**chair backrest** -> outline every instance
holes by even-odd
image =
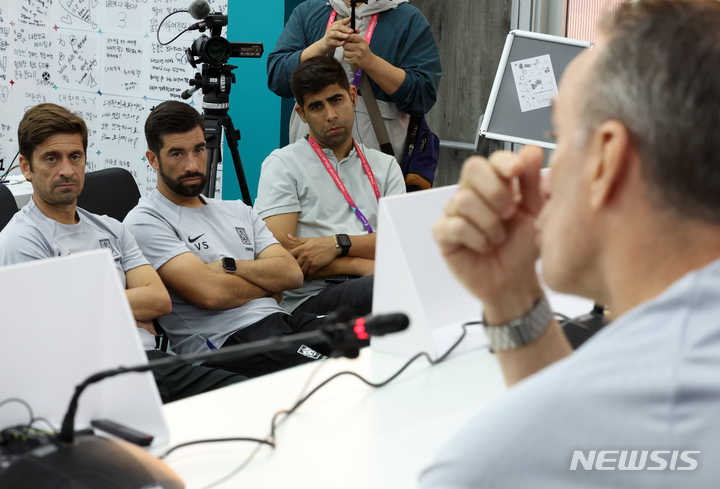
[[[78,206],[92,213],[100,215],[107,215],[116,219],[122,221],[130,210],[136,206],[141,195],[133,176],[127,170],[120,168],[110,168],[87,173],[85,177],[85,182],[82,192],[76,201]]]
[[[18,210],[15,199],[9,188],[4,184],[0,184],[0,230],[2,230],[12,218]]]

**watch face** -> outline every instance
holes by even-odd
[[[238,269],[237,268],[234,258],[228,257],[224,257],[223,260],[223,265],[224,269],[228,272],[234,272]]]
[[[347,248],[351,247],[352,244],[350,239],[348,235],[344,234],[338,234],[337,237],[338,243],[340,247]]]

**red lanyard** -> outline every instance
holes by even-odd
[[[369,45],[373,35],[378,22],[379,14],[378,12],[372,16],[369,24],[367,29],[365,38],[368,45]],[[362,69],[357,69],[354,76],[353,85],[357,88],[359,85],[360,79],[362,75]],[[330,28],[335,21],[337,17],[337,12],[333,10],[330,16],[326,30]]]
[[[348,203],[369,233],[374,232],[368,220],[357,207],[339,176],[326,155],[318,143],[309,135],[307,140],[323,164],[338,188],[341,192]],[[378,185],[371,168],[367,160],[357,143],[353,140],[354,146],[362,163],[363,167],[373,189],[377,199],[379,202],[380,194]]]

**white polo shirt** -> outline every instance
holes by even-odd
[[[362,235],[369,233],[349,205],[306,138],[274,151],[267,157],[262,166],[257,198],[253,207],[262,219],[276,215],[298,212],[297,237],[323,237],[337,234]],[[354,146],[347,157],[338,162],[331,149],[323,149],[358,208],[368,220],[374,231],[377,231],[378,201]],[[405,183],[399,165],[393,157],[359,144],[374,174],[382,197],[405,193]],[[328,285],[323,279],[305,283],[300,289],[285,292],[282,306],[291,311],[306,300],[322,291]]]

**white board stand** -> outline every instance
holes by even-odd
[[[457,191],[457,185],[380,199],[373,299],[373,314],[400,312],[407,314],[411,322],[407,331],[381,337],[371,337],[371,345],[374,350],[409,358],[424,350],[433,358],[438,358],[460,337],[463,323],[480,320],[482,313],[482,304],[463,287],[448,268],[432,235],[432,225],[444,215],[445,204]],[[587,313],[593,308],[593,302],[587,299],[555,292],[543,286],[553,310],[572,317]],[[466,337],[452,355],[457,355],[486,346],[487,341],[481,327],[470,326]],[[541,277],[540,265],[538,261],[538,272]]]
[[[0,295],[3,299],[1,338],[4,346],[0,361],[2,380],[0,384],[0,400],[12,397],[22,398],[31,405],[36,416],[45,417],[57,427],[62,420],[76,386],[93,373],[112,368],[147,363],[135,321],[110,253],[104,249],[57,258],[30,262],[0,268]],[[91,420],[106,418],[155,436],[154,444],[167,444],[168,431],[162,411],[161,400],[151,372],[126,374],[104,380],[87,388],[80,398],[76,421],[76,429],[88,428]],[[7,405],[0,409],[0,428],[27,422],[28,416],[21,406]]]
[[[380,199],[373,301],[373,314],[400,312],[407,314],[411,321],[410,326],[406,331],[382,337],[371,337],[372,350],[410,357],[424,350],[435,359],[443,354],[460,335],[462,322],[479,320],[481,313],[481,303],[466,291],[449,270],[432,235],[432,224],[442,217],[445,203],[457,191],[457,185]],[[467,336],[455,353],[460,353],[476,349],[487,343],[480,327],[469,327]]]

